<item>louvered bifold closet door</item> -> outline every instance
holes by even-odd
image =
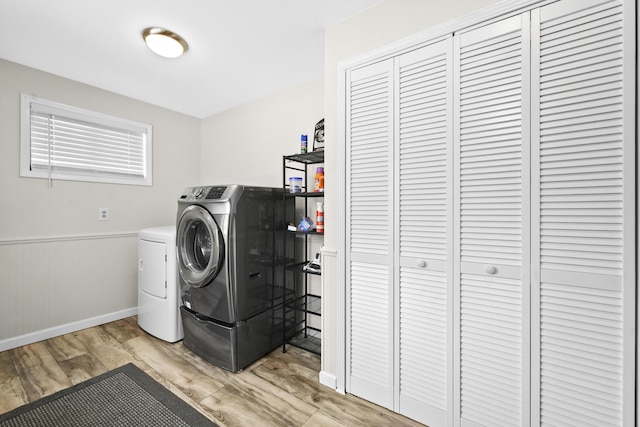
[[[393,211],[392,207],[393,111],[393,59],[348,72],[347,77],[347,193],[347,261],[348,304],[347,355],[347,391],[393,410],[393,310],[392,273],[393,253],[392,249]]]
[[[635,308],[634,257],[634,157],[633,72],[625,68],[625,57],[632,61],[634,53],[625,34],[625,17],[632,22],[621,1],[568,0],[541,8],[533,17],[534,44],[539,41],[539,51],[533,54],[534,89],[537,93],[534,115],[539,133],[533,140],[534,224],[537,234],[533,254],[534,271],[533,290],[537,306],[533,329],[539,331],[533,346],[532,373],[540,382],[534,384],[533,421],[541,425],[617,426],[634,424],[634,312]]]
[[[402,55],[398,59],[397,148],[398,170],[396,182],[399,252],[398,285],[398,392],[399,412],[432,427],[447,425],[447,413],[450,409],[451,321],[451,220],[452,100],[452,38]]]
[[[529,393],[528,369],[529,357],[528,267],[529,259],[528,205],[529,141],[528,81],[528,13],[456,35],[456,61],[457,105],[455,154],[454,159],[455,173],[454,199],[456,203],[455,252],[456,329],[455,374],[456,396],[455,421],[463,426],[516,426],[528,423]]]

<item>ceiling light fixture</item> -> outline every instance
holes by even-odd
[[[142,36],[145,42],[150,49],[157,54],[169,58],[175,58],[180,56],[189,49],[185,40],[177,34],[171,31],[157,27],[150,27],[144,29],[142,32]]]

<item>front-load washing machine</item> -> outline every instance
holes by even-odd
[[[138,235],[138,323],[141,328],[158,338],[170,342],[175,342],[183,339],[183,328],[179,309],[180,305],[180,293],[177,276],[176,265],[176,227],[172,226],[154,227],[141,230]]]
[[[239,185],[223,185],[187,188],[178,200],[177,226],[177,260],[182,301],[181,311],[184,333],[184,345],[195,353],[214,364],[234,372],[242,369],[282,343],[283,311],[282,273],[278,263],[283,260],[285,219],[283,188],[252,187]]]

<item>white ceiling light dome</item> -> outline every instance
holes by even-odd
[[[168,58],[176,58],[185,53],[188,49],[188,44],[184,39],[174,32],[158,27],[150,27],[144,29],[142,32],[142,36],[149,48],[158,55]]]

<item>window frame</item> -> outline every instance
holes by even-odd
[[[51,181],[58,180],[149,186],[153,186],[152,151],[152,125],[138,122],[85,109],[21,93],[20,152],[20,177],[47,179]],[[103,128],[107,126],[123,130],[130,130],[135,129],[143,134],[143,153],[141,159],[144,163],[143,170],[143,176],[133,176],[121,175],[89,170],[83,168],[60,170],[53,168],[32,168],[31,108],[32,104],[38,104],[48,110],[56,110],[65,116]]]

